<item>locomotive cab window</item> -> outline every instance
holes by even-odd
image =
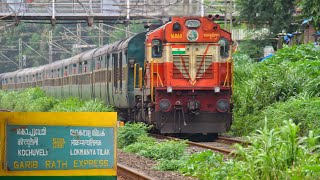
[[[219,40],[220,48],[220,56],[223,58],[227,58],[229,55],[229,43],[227,39],[226,38],[222,38]]]
[[[158,39],[153,39],[152,42],[152,57],[162,57],[162,49],[163,51],[162,42]]]

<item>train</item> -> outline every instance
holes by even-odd
[[[1,74],[1,89],[5,91],[20,91],[26,88],[35,87],[40,87],[49,95],[59,98],[78,97],[85,100],[95,98],[114,106],[125,120],[150,124],[162,134],[214,134],[228,131],[232,123],[232,89],[233,83],[232,44],[231,33],[221,28],[215,21],[219,16],[210,15],[205,17],[172,17],[170,21],[154,29],[148,29],[131,37],[78,54],[72,57],[37,67],[27,68]]]

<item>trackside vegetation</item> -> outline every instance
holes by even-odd
[[[300,137],[300,126],[295,124],[292,120],[284,121],[278,128],[268,129],[267,118],[265,122],[263,129],[257,131],[248,138],[252,144],[246,147],[237,144],[234,157],[230,158],[226,158],[222,155],[208,150],[190,155],[186,151],[187,146],[185,142],[168,140],[160,142],[151,137],[147,136],[147,126],[139,123],[135,124],[127,124],[123,127],[119,127],[118,145],[124,152],[133,153],[156,160],[158,164],[154,169],[163,170],[178,171],[186,175],[195,177],[206,180],[213,179],[266,179],[316,179],[320,177],[320,155],[319,136],[315,136],[314,132],[310,131],[308,136]],[[125,144],[119,143],[128,140]]]
[[[308,44],[290,47],[286,47],[276,52],[274,56],[262,62],[255,62],[246,55],[238,53],[234,57],[234,92],[233,96],[234,108],[234,120],[232,126],[232,134],[241,136],[249,134],[264,126],[264,118],[267,117],[270,128],[275,128],[282,124],[283,120],[292,119],[295,124],[300,123],[301,131],[301,135],[308,135],[309,130],[313,130],[316,134],[320,134],[320,48],[316,47],[312,44]]]
[[[165,170],[177,170],[179,166],[181,161],[187,156],[186,150],[187,144],[183,141],[176,141],[168,140],[161,142],[156,141],[156,139],[148,136],[147,132],[151,127],[146,125],[142,123],[136,123],[132,124],[128,123],[124,126],[119,128],[118,135],[118,147],[124,151],[124,152],[133,153],[155,160],[160,164],[154,169]]]
[[[45,91],[37,87],[38,88],[29,88],[19,92],[15,91],[5,92],[0,90],[0,108],[20,112],[110,112],[115,111],[113,107],[104,104],[103,102],[96,99],[87,101],[81,100],[77,98],[72,97],[65,99],[60,100],[55,98],[46,96]]]

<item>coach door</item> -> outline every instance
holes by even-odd
[[[111,82],[111,73],[110,73],[111,71],[109,67],[110,67],[109,63],[111,62],[110,58],[111,58],[109,54],[105,56],[105,64],[106,70],[105,74],[106,78],[105,77],[106,91],[106,100],[107,104],[111,104],[110,99],[110,87],[109,89],[110,85],[109,85]]]
[[[117,99],[118,89],[118,55],[119,54],[115,53],[113,55],[112,53],[113,64],[112,62],[113,66],[113,86],[112,90],[113,88],[112,97],[112,104],[116,106]]]

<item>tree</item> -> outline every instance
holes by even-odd
[[[318,30],[320,30],[320,1],[318,0],[298,0],[297,3],[301,9],[304,17],[307,18],[313,18],[313,22],[312,20],[314,27]]]
[[[291,23],[293,19],[292,16],[294,12],[294,0],[237,0],[236,3],[237,10],[240,14],[239,20],[245,22],[252,28],[259,29],[268,26],[270,33],[276,34],[280,32],[284,29],[289,32],[292,30]],[[313,0],[316,1],[318,0]]]

